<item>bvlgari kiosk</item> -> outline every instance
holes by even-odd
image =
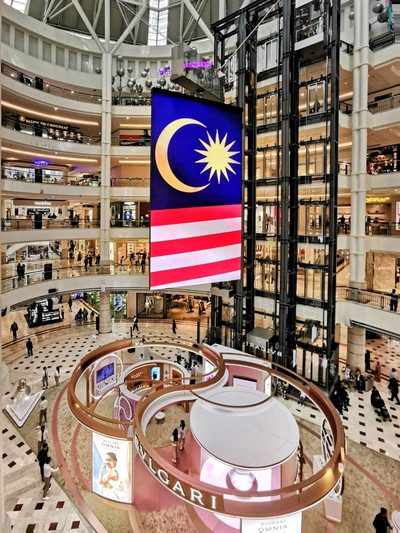
[[[195,530],[228,533],[257,533],[267,531],[301,532],[302,511],[324,500],[330,502],[329,509],[335,508],[333,519],[340,521],[341,497],[341,483],[344,467],[344,433],[340,418],[327,397],[314,385],[287,369],[252,356],[220,346],[197,345],[183,339],[146,340],[145,346],[149,348],[149,359],[134,361],[130,353],[131,339],[120,340],[101,347],[86,356],[74,371],[68,388],[68,404],[75,417],[93,433],[93,491],[102,496],[109,505],[116,501],[135,507],[144,488],[144,472],[186,503],[186,509]],[[288,401],[277,395],[279,381],[286,381],[294,395],[304,393],[321,421],[321,436],[318,446],[304,452],[310,456],[318,457],[318,467],[306,477],[303,472],[304,455],[298,423],[288,408]],[[162,435],[165,427],[178,427],[180,422],[175,412],[186,413],[189,422],[184,450],[178,450],[178,462],[172,462],[169,429],[162,446],[156,445],[149,435],[157,432]],[[184,364],[168,360],[176,349],[185,360],[196,354],[199,363],[197,376],[192,376]],[[103,391],[92,383],[99,375],[107,385]],[[110,482],[111,474],[119,469],[118,481]],[[321,446],[323,455],[315,456],[314,450]],[[105,405],[111,405],[109,417],[105,416]],[[156,427],[166,419],[165,426]]]

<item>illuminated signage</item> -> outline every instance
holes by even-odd
[[[156,479],[177,496],[191,504],[211,511],[215,511],[219,509],[223,509],[223,500],[220,496],[214,495],[205,491],[201,491],[180,480],[159,466],[153,458],[145,451],[136,434],[135,436],[134,441],[138,453],[141,459],[144,464]]]
[[[61,130],[69,130],[71,126],[49,122],[20,115],[18,118],[19,122],[32,125],[42,126],[48,128],[53,128]]]
[[[390,197],[367,197],[366,199],[366,203],[368,204],[373,203],[385,203],[390,201]]]
[[[104,497],[117,502],[132,503],[132,484],[131,480],[132,476],[131,459],[132,455],[131,442],[104,436],[99,434],[93,433],[92,460],[92,491]]]
[[[242,519],[242,524],[241,533],[265,533],[276,532],[297,533],[301,533],[302,513],[297,513],[277,518],[263,519],[258,520],[250,519]]]
[[[204,68],[208,68],[212,67],[212,65],[211,61],[194,61],[196,62],[191,62],[183,63],[183,68],[188,69]]]
[[[170,76],[172,71],[170,67],[166,68],[168,67],[161,69],[158,70],[158,74],[164,76]]]
[[[48,206],[46,205],[51,205],[51,202],[47,201],[35,201],[34,203],[35,205],[39,205],[44,206],[44,205]]]
[[[50,162],[49,160],[34,160],[34,164],[38,166],[48,166]]]

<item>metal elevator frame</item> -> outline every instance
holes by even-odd
[[[246,334],[254,328],[255,300],[256,224],[257,192],[256,174],[257,132],[257,79],[267,79],[266,72],[257,72],[258,31],[261,24],[278,19],[278,62],[273,75],[277,76],[277,86],[281,96],[277,105],[276,139],[281,141],[277,151],[277,228],[276,245],[279,249],[279,284],[275,278],[275,310],[273,314],[278,351],[283,358],[278,361],[288,366],[294,366],[293,358],[298,346],[296,338],[298,258],[299,196],[299,132],[302,119],[299,110],[300,67],[307,64],[307,48],[305,44],[301,54],[296,47],[296,2],[292,0],[257,0],[211,26],[214,36],[214,64],[222,69],[235,56],[237,63],[236,104],[243,109],[243,143],[247,166],[247,178],[243,180],[243,214],[248,227],[243,234],[243,280],[235,283],[233,333],[233,347],[243,349]],[[340,24],[340,0],[322,0],[325,12],[324,47],[318,52],[325,55],[330,67],[330,109],[323,114],[330,131],[327,141],[330,145],[329,170],[320,181],[328,188],[327,206],[329,211],[328,235],[323,236],[326,253],[320,300],[312,304],[323,309],[324,344],[314,352],[329,360],[336,351],[335,329],[337,229],[339,81]],[[212,310],[219,321],[212,318],[216,331],[221,329],[222,298],[214,297]],[[221,95],[223,99],[227,81],[221,78]],[[232,40],[236,36],[236,46],[234,52],[226,50],[232,50]],[[221,342],[221,338],[214,336],[213,341]]]

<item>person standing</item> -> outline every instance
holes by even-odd
[[[370,372],[371,369],[370,364],[370,350],[367,349],[365,353],[365,372]]]
[[[172,461],[173,463],[177,463],[177,450],[178,446],[179,436],[178,428],[174,428],[170,440],[171,440],[172,452]]]
[[[48,402],[44,395],[41,398],[40,406],[39,425],[42,426],[42,424],[47,422],[47,412]]]
[[[133,319],[133,326],[132,331],[135,331],[136,328],[139,334],[138,322],[138,318],[136,314]]]
[[[390,311],[392,311],[397,312],[398,302],[399,297],[397,293],[395,287],[390,294]]]
[[[184,450],[184,446],[186,434],[186,425],[184,420],[181,420],[179,428],[179,448],[180,450]]]
[[[172,322],[172,332],[175,336],[176,335],[177,327],[175,319],[173,319]]]
[[[33,356],[33,344],[30,338],[28,338],[27,343],[26,341],[27,355],[28,357]]]
[[[52,472],[56,472],[59,471],[59,467],[55,468],[50,467],[51,457],[48,457],[44,465],[44,482],[45,484],[43,490],[43,500],[46,500],[50,498],[46,495],[50,489],[50,484],[51,476]]]
[[[382,507],[379,512],[375,517],[373,523],[374,528],[375,526],[376,533],[387,533],[387,528],[393,529],[388,520],[387,515],[387,509],[386,509]]]
[[[41,425],[39,430],[38,433],[38,456],[39,454],[39,453],[42,448],[43,444],[45,444],[47,440],[48,435],[48,431],[46,430],[44,425]]]
[[[68,302],[69,311],[72,312],[72,300],[70,296]]]
[[[44,463],[45,465],[47,458],[48,460],[48,450],[49,452],[48,443],[44,442],[42,447],[37,456],[37,460],[39,464],[41,477],[43,483],[45,481],[44,476]]]
[[[54,374],[55,381],[56,385],[56,388],[59,389],[60,387],[59,381],[60,379],[60,366],[56,366],[56,368]]]
[[[13,340],[17,340],[17,332],[19,328],[18,329],[18,325],[15,321],[11,324],[10,328],[10,332],[11,330],[13,336]]]
[[[389,389],[391,392],[391,396],[388,400],[392,401],[396,400],[397,405],[400,405],[400,401],[398,395],[399,388],[398,384],[398,380],[394,377],[389,378]]]
[[[63,305],[62,307],[61,305],[61,313],[60,311],[61,316],[61,320],[64,321],[65,314],[64,309]]]
[[[43,389],[47,389],[49,385],[48,380],[48,375],[47,368],[45,365],[42,370],[42,381]]]

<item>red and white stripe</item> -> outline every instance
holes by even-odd
[[[219,206],[156,210],[151,212],[150,265],[150,289],[157,289],[240,279],[241,273],[241,242],[242,208],[240,204]]]

